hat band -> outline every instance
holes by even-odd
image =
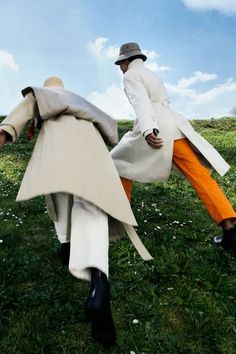
[[[124,59],[128,59],[134,56],[140,56],[145,62],[147,58],[140,50],[130,50],[126,52],[121,54],[120,55],[116,61],[115,62],[116,65],[119,65],[121,61],[126,60]]]

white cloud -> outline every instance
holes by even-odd
[[[217,79],[217,75],[215,74],[210,74],[205,72],[199,71],[197,71],[193,73],[193,75],[187,78],[183,78],[178,82],[178,86],[180,89],[184,89],[189,87],[193,85],[198,82],[205,82]]]
[[[236,98],[236,82],[232,79],[230,79],[225,82],[219,85],[218,85],[211,89],[205,92],[199,94],[195,96],[195,100],[196,104],[204,104],[209,102],[212,101],[220,100],[222,105],[224,105],[224,96],[227,95],[233,94],[234,96],[234,102],[236,101],[235,96]]]
[[[236,1],[234,0],[181,0],[187,7],[193,10],[214,10],[218,11],[227,15],[236,15]]]
[[[163,72],[171,70],[171,68],[167,66],[161,65],[160,66],[157,62],[147,61],[147,63],[145,63],[145,66],[151,70],[155,72]]]
[[[12,54],[4,50],[0,50],[0,68],[5,68],[9,69],[13,71],[18,71],[19,66],[16,63],[14,58]]]
[[[102,58],[111,60],[117,58],[117,57],[119,53],[119,47],[117,46],[108,46],[106,47],[105,45],[108,40],[108,38],[103,37],[99,37],[93,41],[89,41],[87,44],[87,47],[90,53],[96,57],[98,58]]]
[[[101,54],[102,50],[104,46],[104,42],[105,44],[107,40],[107,38],[101,37],[99,38],[98,38],[94,41],[90,41],[87,43],[87,47],[91,53],[92,54],[97,57],[99,57]]]
[[[227,116],[232,108],[235,104],[236,90],[236,81],[233,79],[229,79],[222,83],[215,86],[208,90],[200,92],[193,87],[190,87],[199,82],[214,80],[217,78],[217,74],[211,74],[199,72],[195,72],[191,77],[181,79],[176,85],[168,83],[165,84],[167,90],[172,97],[173,105],[174,107],[189,118],[195,118],[193,117],[204,118]]]
[[[4,115],[8,114],[19,101],[20,101],[21,97],[20,91],[21,87],[19,83],[19,74],[18,76],[19,67],[16,63],[14,58],[12,54],[5,50],[0,49],[0,94],[1,101],[0,102],[0,115]]]
[[[109,46],[109,47],[105,49],[105,55],[107,59],[111,59],[112,60],[117,58],[119,54],[119,47],[115,46]]]
[[[145,62],[145,66],[149,68],[151,70],[155,72],[162,72],[171,70],[171,68],[167,66],[161,65],[158,64],[157,59],[159,56],[159,54],[155,51],[154,50],[150,51],[145,49],[141,51],[147,56],[147,61]]]
[[[208,101],[215,98],[222,93],[229,90],[231,91],[234,90],[234,86],[235,82],[231,79],[220,85],[218,85],[211,89],[207,91],[202,93],[198,93],[195,89],[190,87],[199,82],[205,82],[217,79],[218,75],[214,74],[205,73],[200,71],[195,71],[191,77],[185,78],[180,79],[176,85],[168,83],[166,83],[166,86],[169,91],[175,93],[175,94],[183,97],[187,97],[191,99],[193,103],[204,103],[204,101]]]
[[[88,99],[94,104],[111,116],[116,119],[134,119],[134,114],[132,106],[129,104],[128,100],[125,95],[124,90],[118,84],[113,84],[107,88],[104,92],[92,92]]]
[[[197,92],[192,86],[200,82],[205,82],[215,80],[219,77],[215,73],[211,74],[204,72],[200,71],[196,71],[189,77],[180,79],[176,85],[169,83],[166,84],[166,88],[171,92],[179,96],[180,96],[191,99],[193,103],[198,101],[199,94]]]
[[[151,61],[153,61],[157,59],[158,55],[158,53],[156,51],[152,50],[153,51],[149,51],[145,49],[141,51],[147,56],[147,58]]]

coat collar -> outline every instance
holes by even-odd
[[[143,67],[144,65],[144,64],[143,60],[138,58],[138,59],[133,60],[130,64],[129,63],[128,70],[130,70],[132,68],[139,67]]]

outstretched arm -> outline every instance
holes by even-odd
[[[3,145],[7,140],[14,141],[18,138],[22,131],[27,121],[34,117],[35,103],[35,97],[30,92],[13,110],[2,122],[0,125],[0,145]]]

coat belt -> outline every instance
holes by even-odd
[[[152,260],[153,258],[143,244],[136,232],[133,226],[125,223],[122,223],[125,230],[128,236],[139,254],[143,260],[148,261],[148,260]]]

